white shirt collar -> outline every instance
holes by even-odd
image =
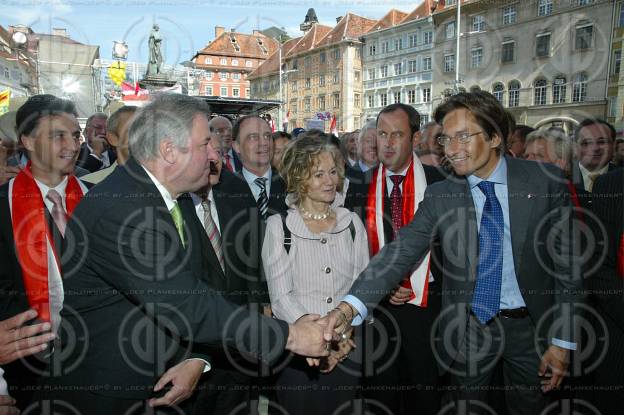
[[[158,190],[163,198],[164,201],[168,210],[171,211],[177,203],[177,200],[173,199],[169,192],[148,169],[141,165],[141,166],[155,185]]]
[[[63,180],[56,186],[51,188],[42,182],[35,178],[35,181],[39,188],[44,202],[50,211],[52,209],[53,203],[46,198],[47,195],[50,190],[54,190],[58,192],[61,197],[63,208],[66,212],[66,189],[68,181],[68,177],[66,175]]]

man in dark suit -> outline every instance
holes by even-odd
[[[367,362],[365,376],[371,387],[367,397],[380,402],[394,413],[406,413],[417,406],[421,414],[437,414],[440,406],[439,396],[436,391],[438,372],[429,338],[433,322],[439,313],[440,304],[439,288],[441,281],[433,280],[426,263],[419,276],[421,284],[413,291],[409,274],[380,305],[374,313],[374,323],[365,331],[373,337],[372,350],[363,350]],[[374,125],[362,128],[365,136],[370,132],[376,137],[378,157],[381,164],[365,173],[365,184],[350,184],[344,206],[355,211],[366,224],[370,247],[392,242],[399,228],[410,221],[417,206],[416,195],[422,196],[428,184],[445,179],[435,168],[424,165],[412,153],[413,140],[419,140],[420,115],[413,107],[402,104],[393,104],[382,109]],[[406,216],[404,209],[412,209]],[[427,294],[422,292],[427,285]],[[407,387],[400,390],[397,385]],[[383,229],[383,236],[377,232]],[[420,392],[415,385],[421,385]],[[376,254],[377,248],[370,255]],[[395,189],[395,179],[398,184]],[[381,332],[383,338],[378,338]]]
[[[74,103],[48,95],[37,95],[28,99],[16,113],[16,128],[17,134],[30,160],[18,175],[0,188],[0,299],[0,320],[8,319],[31,308],[35,310],[39,318],[38,332],[44,325],[55,334],[60,324],[59,315],[63,300],[63,289],[60,264],[55,260],[60,254],[67,218],[88,188],[73,175],[75,159],[78,153],[80,132]],[[43,366],[40,358],[33,357],[15,361],[2,367],[10,396],[16,398],[18,406],[23,409],[28,405]],[[39,353],[49,345],[33,338]],[[5,389],[0,395],[7,394]],[[47,335],[47,341],[52,339]]]
[[[230,120],[223,116],[218,116],[211,119],[209,123],[211,138],[220,140],[223,144],[223,150],[222,159],[225,169],[232,173],[240,172],[242,165],[241,161],[237,152],[232,149],[233,138],[232,135],[232,124]]]
[[[219,157],[211,147],[206,104],[194,98],[176,94],[162,94],[137,113],[130,129],[129,140],[132,157],[96,187],[77,207],[67,229],[72,238],[72,246],[64,245],[64,255],[68,258],[64,268],[65,301],[62,314],[65,329],[61,332],[62,344],[55,351],[46,388],[40,392],[41,406],[60,409],[69,402],[78,412],[98,414],[144,413],[148,406],[173,406],[190,396],[199,377],[206,368],[204,359],[194,354],[194,344],[224,343],[269,364],[286,349],[307,355],[327,354],[322,327],[311,316],[293,325],[265,317],[234,305],[210,288],[206,280],[211,268],[206,267],[203,231],[189,193],[207,185],[210,173],[209,165]],[[267,347],[258,344],[255,339],[261,339]]]
[[[338,330],[343,329],[347,321],[357,325],[368,313],[365,304],[375,304],[394,287],[407,271],[422,260],[433,238],[440,241],[443,269],[442,308],[430,340],[436,344],[436,359],[442,370],[448,372],[455,387],[450,396],[457,410],[467,413],[487,405],[487,393],[497,364],[502,362],[505,379],[507,406],[511,414],[539,414],[546,404],[545,393],[559,386],[565,375],[570,349],[575,349],[577,341],[574,322],[575,306],[582,301],[580,268],[575,250],[571,202],[561,171],[553,166],[538,167],[535,163],[503,156],[504,140],[509,131],[509,119],[500,103],[488,92],[455,94],[437,108],[434,119],[444,127],[439,140],[457,175],[427,187],[426,193],[411,223],[401,229],[397,238],[372,259],[369,265],[354,284],[350,293],[328,317],[330,327],[338,323]]]
[[[87,120],[84,133],[85,139],[85,143],[81,146],[79,155],[77,160],[76,165],[89,171],[94,172],[112,165],[116,159],[116,154],[111,148],[110,144],[107,140],[107,116],[103,113],[94,113]]]
[[[596,357],[600,359],[594,372],[594,378],[592,383],[595,387],[592,401],[602,414],[614,414],[620,412],[624,396],[621,386],[624,381],[624,221],[624,171],[620,169],[603,175],[597,179],[593,188],[593,212],[599,220],[598,227],[594,233],[598,237],[596,246],[603,247],[595,254],[596,264],[601,266],[597,272],[586,279],[592,301],[601,317],[609,340],[601,347],[597,347]],[[609,347],[606,351],[602,347]],[[599,356],[603,351],[605,355]]]

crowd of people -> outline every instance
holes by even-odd
[[[624,396],[624,172],[624,143],[610,124],[598,118],[581,120],[570,135],[558,125],[536,129],[517,123],[491,94],[479,91],[450,96],[435,109],[432,121],[421,126],[420,114],[411,106],[398,103],[387,106],[360,129],[337,137],[317,130],[276,131],[268,118],[250,114],[233,119],[212,113],[207,105],[196,98],[175,94],[156,95],[145,108],[123,107],[111,114],[93,113],[81,132],[73,102],[50,95],[31,96],[17,111],[2,116],[0,163],[0,414],[30,413],[133,414],[151,413],[224,414],[261,412],[299,414],[337,413],[415,414],[468,413],[536,414],[558,405],[589,405],[603,415],[616,414]]]

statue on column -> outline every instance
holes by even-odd
[[[148,45],[149,45],[149,58],[146,75],[147,78],[155,76],[160,74],[162,69],[162,65],[163,61],[161,48],[162,44],[162,38],[157,24],[154,24],[151,33],[150,33]]]

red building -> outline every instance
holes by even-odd
[[[247,77],[253,71],[278,49],[280,43],[256,30],[251,34],[236,33],[233,29],[227,33],[223,27],[215,26],[215,38],[192,58],[197,68],[207,71],[207,75],[200,79],[200,86],[199,95],[206,96],[219,96],[239,98],[250,98],[250,85]]]

